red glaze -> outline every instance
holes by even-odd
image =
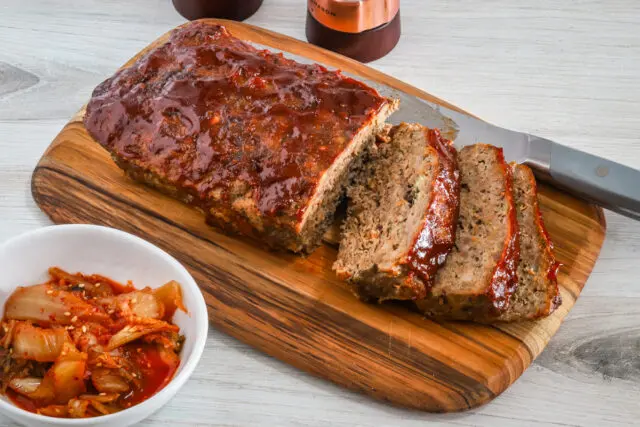
[[[550,266],[547,275],[547,277],[550,281],[557,282],[557,275],[559,270],[562,265],[559,261],[554,261]]]
[[[550,239],[550,237],[546,228],[544,225],[542,214],[537,204],[535,208],[537,213],[538,223],[539,228],[544,238],[551,248],[553,248],[553,244]],[[536,186],[536,196],[537,194],[537,184]]]
[[[415,240],[412,250],[408,253],[408,263],[410,270],[424,282],[426,291],[431,287],[436,271],[445,261],[454,244],[459,207],[460,187],[460,178],[456,156],[456,151],[451,141],[444,139],[438,129],[425,129],[425,136],[430,146],[437,150],[439,162],[439,170],[433,185],[433,197],[429,205],[422,230]]]
[[[167,43],[153,50],[97,87],[88,106],[84,123],[90,134],[121,161],[144,172],[153,172],[193,197],[192,203],[206,210],[213,208],[240,224],[247,210],[262,215],[266,225],[282,223],[282,217],[300,219],[321,177],[348,145],[353,137],[388,101],[366,85],[316,64],[301,64],[265,50],[259,50],[233,36],[222,26],[193,22],[174,31]],[[239,197],[248,197],[252,202],[251,206],[240,209],[231,204]],[[245,234],[252,233],[252,226],[245,221]]]
[[[552,311],[559,307],[562,303],[562,298],[559,291],[557,284],[557,275],[559,270],[562,265],[560,262],[554,260],[554,262],[550,265],[549,270],[547,274],[547,278],[555,285],[555,294],[553,297],[551,304],[551,311]]]
[[[556,260],[553,254],[553,243],[544,224],[543,217],[536,197],[534,209],[537,211],[537,225],[548,247],[549,256],[552,261],[547,272],[547,279],[555,285],[555,294],[551,302],[551,311],[555,310],[563,302],[557,286],[557,275],[562,264]],[[537,196],[537,183],[534,178],[533,183],[535,187],[535,192]]]
[[[536,202],[535,210],[536,208],[538,219],[538,225],[539,229],[545,240],[549,248],[550,253],[552,251],[554,246],[546,229],[541,212]],[[550,281],[557,282],[557,274],[562,264],[554,259],[552,252],[551,255],[554,261],[550,264],[548,274],[547,272],[547,277]]]
[[[552,251],[554,247],[553,243],[550,239],[548,232],[544,224],[542,213],[539,208],[537,202],[535,208],[537,212],[538,221],[538,225],[539,229],[545,240],[548,245],[550,251]],[[557,282],[557,275],[558,271],[562,264],[554,259],[550,266],[547,274],[547,278],[553,282]],[[537,193],[537,187],[536,189],[536,195]]]
[[[497,315],[503,312],[508,307],[511,296],[517,285],[517,267],[519,260],[519,230],[513,196],[513,183],[511,169],[505,162],[502,149],[499,149],[499,156],[505,176],[505,198],[509,206],[508,216],[509,230],[503,251],[494,271],[491,287],[487,295],[492,305],[491,307],[493,314]]]

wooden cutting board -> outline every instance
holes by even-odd
[[[90,138],[82,123],[84,107],[64,128],[46,151],[33,174],[32,191],[37,204],[55,223],[91,223],[115,227],[143,237],[171,253],[187,267],[201,287],[209,310],[210,320],[215,327],[267,353],[303,370],[351,389],[394,404],[434,412],[456,411],[475,407],[491,400],[512,384],[544,349],[577,299],[594,265],[603,242],[606,227],[602,209],[547,186],[540,186],[541,208],[559,259],[563,264],[559,277],[564,303],[551,317],[535,322],[491,326],[457,322],[441,322],[429,320],[401,305],[370,305],[359,302],[347,291],[331,270],[337,251],[332,245],[325,244],[307,258],[265,251],[245,240],[224,235],[206,226],[202,213],[127,179],[102,148]],[[249,25],[223,21],[232,33],[239,38],[310,58],[314,61],[368,78],[459,111],[463,111],[422,91],[359,63],[291,38]],[[146,50],[166,41],[166,35],[151,44]]]

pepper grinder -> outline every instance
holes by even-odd
[[[172,0],[174,6],[179,13],[187,19],[192,20],[203,18],[219,18],[240,21],[248,18],[255,13],[262,4],[263,0]]]
[[[352,58],[362,62],[369,62],[383,57],[395,47],[399,40],[401,32],[399,4],[399,0],[307,0],[307,8],[306,35],[309,42]]]

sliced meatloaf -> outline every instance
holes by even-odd
[[[520,258],[517,269],[518,285],[511,298],[510,304],[506,312],[498,318],[502,321],[515,321],[543,317],[551,314],[562,301],[558,291],[556,275],[559,265],[554,257],[551,244],[545,229],[538,203],[536,180],[530,168],[523,165],[511,164],[514,186],[514,194],[519,232]]]
[[[501,149],[485,144],[465,146],[459,153],[458,160],[461,184],[460,205],[455,244],[443,267],[438,270],[434,283],[426,298],[417,301],[418,308],[428,315],[448,318],[479,321],[493,321],[508,309],[511,296],[517,284],[516,269],[518,262],[518,230],[512,188],[512,179],[509,166],[505,162]]]
[[[389,299],[418,299],[426,296],[436,270],[442,265],[454,242],[459,193],[459,176],[455,150],[450,142],[441,137],[438,131],[415,124],[403,124],[393,128],[381,137],[364,169],[348,192],[348,208],[338,255],[334,268],[339,276],[347,280],[355,294],[365,300],[381,301]]]
[[[227,230],[250,236],[273,247],[308,252],[318,245],[352,170],[387,118],[397,107],[397,102],[381,96],[373,89],[336,71],[330,71],[319,65],[302,64],[265,50],[260,50],[232,36],[223,26],[194,21],[174,31],[167,42],[147,53],[130,66],[119,71],[96,88],[87,108],[84,123],[91,136],[111,153],[117,164],[134,179],[151,185],[204,211],[209,223]]]

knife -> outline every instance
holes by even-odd
[[[445,136],[454,140],[454,144],[457,148],[482,142],[503,148],[505,159],[530,166],[538,178],[564,190],[616,212],[640,221],[640,171],[612,161],[574,149],[537,136],[505,129],[488,123],[482,120],[447,108],[359,76],[354,77],[375,88],[384,96],[400,99],[400,109],[390,117],[390,123],[416,122],[429,127],[439,128]]]
[[[390,117],[389,122],[396,124],[403,122],[418,123],[428,127],[440,129],[443,135],[452,140],[457,148],[481,142],[501,147],[507,161],[514,161],[531,167],[537,178],[563,190],[615,212],[640,221],[640,171],[612,161],[568,147],[544,138],[495,126],[482,120],[445,107],[361,76],[345,72],[343,74],[354,78],[376,89],[381,95],[400,100],[400,108]],[[288,57],[302,63],[311,63],[311,59],[288,52],[282,52]],[[279,49],[254,43],[255,45],[275,51]]]

